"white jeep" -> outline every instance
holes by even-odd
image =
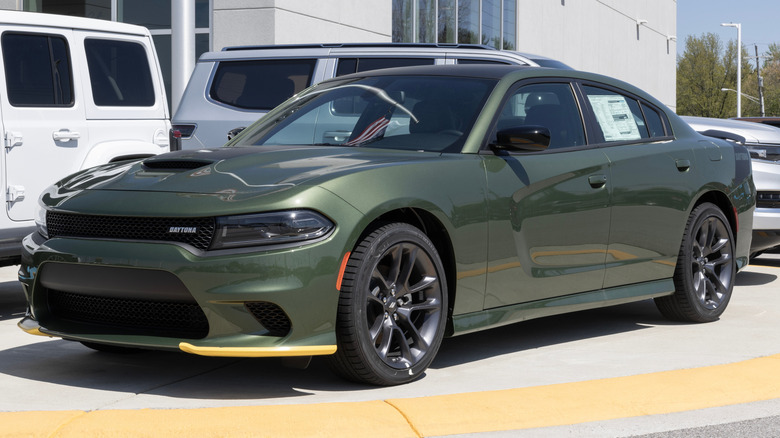
[[[105,163],[155,155],[169,150],[170,117],[157,55],[149,31],[144,27],[108,21],[37,13],[0,11],[0,131],[3,137],[3,152],[0,161],[0,176],[5,194],[5,214],[0,214],[0,265],[17,264],[22,237],[33,231],[37,199],[44,188],[61,178],[82,169]]]

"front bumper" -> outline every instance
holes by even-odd
[[[262,252],[199,256],[176,244],[55,238],[47,241],[34,232],[24,239],[20,277],[30,308],[30,314],[19,323],[20,328],[31,334],[139,348],[178,350],[206,356],[280,357],[331,354],[336,351],[335,325],[338,296],[336,285],[339,265],[345,244],[336,233],[321,241],[296,248],[269,249]]]
[[[780,202],[774,201],[775,198],[780,197],[780,166],[777,162],[773,162],[753,159],[752,163],[753,177],[758,195],[753,224],[753,242],[751,246],[751,252],[756,253],[771,249],[780,245]]]

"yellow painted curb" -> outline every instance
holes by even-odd
[[[65,411],[0,412],[0,437],[39,437],[62,438],[104,437],[280,437],[415,437],[511,430],[556,426],[621,418],[671,413],[780,398],[780,354],[736,363],[615,378],[514,389],[380,401],[189,409]]]
[[[77,418],[86,415],[84,411],[27,411],[23,412],[0,412],[0,437],[52,437],[57,436],[57,430],[64,425]]]
[[[780,398],[780,354],[731,364],[589,381],[525,388],[409,399],[386,400],[404,413],[409,421],[422,436],[431,436],[546,427],[639,416],[671,413]]]
[[[368,436],[382,438],[413,437],[417,435],[399,412],[383,401],[368,402],[217,408],[177,409],[103,410],[77,413],[49,412],[0,413],[0,437],[96,438],[101,437],[121,438],[126,437],[191,437],[329,437],[364,438]]]

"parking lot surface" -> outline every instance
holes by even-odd
[[[780,300],[780,256],[762,256],[738,276],[730,306],[719,321],[707,324],[676,324],[663,319],[651,301],[534,320],[445,340],[434,363],[421,380],[397,387],[377,388],[344,382],[329,372],[324,360],[316,358],[307,370],[292,368],[275,359],[212,358],[154,351],[120,355],[95,352],[74,342],[27,335],[15,326],[24,312],[24,300],[14,267],[0,268],[0,436],[82,437],[87,436],[359,436],[420,437],[457,435],[482,436],[632,436],[703,427],[713,436],[719,425],[768,419],[768,428],[777,427],[772,419],[780,410]]]

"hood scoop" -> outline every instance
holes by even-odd
[[[154,158],[143,161],[144,168],[155,170],[180,171],[184,171],[196,169],[212,164],[214,161],[206,160],[197,160],[175,159],[155,159]]]

